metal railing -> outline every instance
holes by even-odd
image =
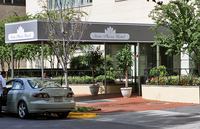
[[[173,68],[159,69],[155,68],[153,69],[145,69],[144,72],[144,78],[142,82],[143,84],[160,85],[182,85],[187,86],[185,85],[192,86],[190,85],[195,86],[200,85],[200,78],[199,69],[191,68]]]
[[[68,70],[68,80],[69,84],[92,84],[92,70]],[[124,83],[125,81],[125,72],[122,70],[109,70],[111,71],[107,71],[106,80],[108,85],[109,84]],[[14,70],[14,77],[17,78],[22,77],[20,78],[29,77],[41,77],[41,69],[24,69],[22,70]],[[51,78],[56,79],[61,83],[61,82],[63,83],[65,82],[63,70],[59,69],[46,69],[45,68],[44,73],[48,73]],[[96,82],[103,82],[104,84],[105,74],[104,76],[104,71],[94,71],[95,73],[95,78]],[[132,70],[129,74],[129,80],[128,78],[129,83],[134,83],[135,81],[135,77],[133,76],[131,76],[133,71]],[[11,71],[6,71],[7,73],[7,80],[11,78]]]

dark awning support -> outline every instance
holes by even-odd
[[[141,89],[140,76],[140,43],[136,44],[138,45],[138,88],[139,96],[141,96]]]
[[[41,76],[43,79],[44,71],[44,60],[43,57],[44,59],[43,48],[43,41],[41,41]]]
[[[104,68],[105,82],[105,94],[107,94],[107,89],[106,76],[106,71],[107,73],[106,67],[107,63],[106,65],[106,42],[104,42]]]
[[[13,50],[13,45],[15,44],[11,44],[11,78],[14,78],[14,63]]]

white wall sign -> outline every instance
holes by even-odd
[[[106,31],[103,33],[93,32],[90,34],[90,38],[93,39],[104,39],[119,40],[129,40],[130,36],[128,33],[117,33],[115,32],[117,31],[110,27],[104,30]]]
[[[34,32],[32,31],[28,32],[24,32],[23,26],[22,28],[21,26],[17,29],[17,33],[14,33],[8,34],[8,40],[14,40],[25,39],[29,39],[34,37]]]

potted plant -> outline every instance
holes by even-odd
[[[117,52],[115,56],[117,60],[118,60],[117,65],[119,68],[123,68],[124,69],[126,74],[126,78],[125,87],[123,88],[121,88],[121,92],[124,98],[127,98],[131,96],[132,91],[132,87],[128,87],[128,67],[129,67],[133,65],[133,58],[132,54],[133,55],[131,51],[131,45],[127,44],[122,50],[117,51]]]
[[[102,54],[99,50],[100,50],[100,47],[97,47],[96,50],[87,52],[85,56],[86,61],[92,70],[92,84],[94,85],[90,86],[90,91],[92,95],[97,95],[99,90],[99,85],[95,85],[94,78],[94,70],[99,67],[103,64],[103,62],[101,58]]]

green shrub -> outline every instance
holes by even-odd
[[[71,60],[70,65],[70,69],[77,70],[85,70],[89,69],[87,62],[85,60],[85,56],[76,56],[78,57],[73,57]]]
[[[70,65],[70,69],[73,70],[91,70],[91,69],[88,62],[87,61],[86,57],[84,56],[88,56],[87,53],[86,55],[74,57],[71,60]],[[97,76],[104,74],[104,71],[105,67],[103,61],[105,60],[103,55],[102,57],[101,55],[100,59],[101,61],[100,66],[95,69],[94,75]],[[109,68],[113,66],[113,59],[114,58],[110,57],[110,55],[106,55],[106,64],[107,70],[111,69]],[[87,75],[91,75],[91,71],[79,71],[74,73],[76,73],[76,75],[81,76]]]
[[[92,77],[88,76],[81,76],[83,77],[77,76],[69,76],[68,79],[68,83],[71,84],[91,84],[92,82]],[[104,82],[105,78],[105,75],[100,75],[95,78],[95,82]],[[106,76],[106,79],[107,83],[111,83],[115,82],[115,81],[114,77],[108,76]],[[63,80],[63,85],[65,83]]]
[[[110,69],[109,68],[106,75],[110,77],[115,78],[121,75],[123,73],[121,72],[125,72],[121,69],[119,70],[114,70],[113,66],[112,68],[111,66]],[[123,74],[124,76],[124,73]]]
[[[84,79],[78,76],[74,76],[75,84],[84,84]]]
[[[167,73],[166,68],[163,64],[162,66],[160,66],[157,68],[155,68],[155,67],[150,70],[150,75],[153,77],[159,77],[157,76],[161,77],[168,76],[168,71]]]
[[[69,76],[68,79],[69,84],[85,84],[92,83],[92,77],[88,76],[81,76],[83,77],[77,76]]]
[[[90,107],[80,106],[76,106],[75,110],[73,111],[76,112],[80,112],[91,111],[98,110],[94,107]]]
[[[74,84],[75,83],[74,80],[75,82],[74,78],[75,77],[69,76],[68,79],[68,83],[70,84]]]
[[[84,83],[88,84],[92,83],[92,77],[88,76],[84,76],[82,77],[81,77]]]
[[[95,78],[95,82],[104,82],[105,80],[105,75],[100,75]],[[110,76],[106,76],[106,81],[107,83],[111,83],[115,82],[115,79],[114,78]]]

